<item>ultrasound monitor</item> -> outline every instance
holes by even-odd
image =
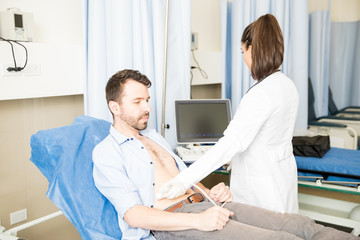
[[[216,143],[223,135],[223,133],[231,120],[231,114],[230,101],[227,99],[216,99],[196,100],[176,100],[175,103],[176,128],[177,142],[180,144],[191,144]]]

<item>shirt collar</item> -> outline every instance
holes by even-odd
[[[110,130],[110,135],[117,141],[119,145],[131,139],[132,139],[132,137],[128,137],[122,134],[118,131],[115,129],[113,125],[111,125]],[[149,131],[148,129],[144,129],[146,130],[141,130],[140,133],[141,135],[146,136],[148,135]]]

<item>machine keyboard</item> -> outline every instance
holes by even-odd
[[[213,145],[201,145],[197,146],[192,146],[188,148],[189,147],[180,146],[176,148],[178,156],[186,163],[191,163],[197,160],[213,147]]]

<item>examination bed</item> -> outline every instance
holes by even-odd
[[[312,193],[317,193],[323,191],[331,192],[330,196],[339,195],[343,195],[341,200],[331,197],[318,196],[315,194],[307,194],[299,193],[299,201],[300,213],[308,216],[318,221],[332,224],[348,228],[356,236],[360,234],[360,151],[330,147],[330,149],[322,158],[295,156],[298,168],[299,187],[307,188]]]
[[[121,239],[122,234],[118,226],[117,213],[112,205],[95,187],[92,176],[92,151],[96,144],[97,144],[108,135],[111,124],[106,121],[85,116],[80,116],[75,119],[73,124],[58,128],[47,130],[42,130],[38,132],[31,137],[31,160],[48,180],[49,184],[47,195],[50,199],[72,223],[78,231],[82,239],[102,239],[106,240],[117,239]]]
[[[359,182],[360,186],[360,150],[353,150],[337,148],[331,147],[329,151],[321,158],[313,157],[309,157],[295,156],[299,173],[299,175],[320,174],[325,181],[339,181],[340,184],[342,180],[343,181],[350,181]]]

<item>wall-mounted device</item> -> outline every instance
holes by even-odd
[[[192,32],[191,35],[191,50],[197,50],[198,48],[198,33],[194,32]]]
[[[34,24],[33,13],[23,12],[16,8],[10,8],[5,11],[0,11],[0,37],[10,40],[19,41],[34,41],[34,31],[33,26]]]

